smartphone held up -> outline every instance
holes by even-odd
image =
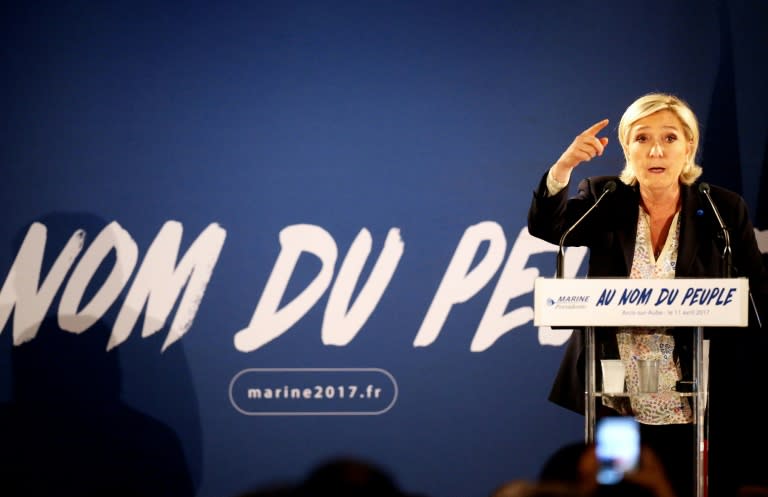
[[[597,479],[598,484],[609,485],[619,483],[623,478],[625,473],[636,468],[639,461],[641,442],[638,422],[632,416],[603,417],[597,421],[595,436],[595,449],[598,466]]]

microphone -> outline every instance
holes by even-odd
[[[710,195],[710,185],[705,182],[701,182],[698,187],[699,192],[706,198],[715,216],[724,239],[724,247],[722,257],[724,261],[723,277],[728,278],[732,276],[732,252],[729,233],[717,208]]]
[[[560,239],[559,244],[556,262],[556,279],[563,279],[564,269],[564,244],[567,237],[573,230],[577,226],[595,209],[607,194],[615,191],[617,186],[615,181],[609,180],[604,186],[601,194],[592,206],[574,223],[564,232]]]

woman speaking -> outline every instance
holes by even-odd
[[[695,163],[700,132],[695,114],[684,101],[670,94],[654,93],[639,98],[626,109],[617,128],[626,163],[618,176],[587,177],[579,182],[575,196],[567,195],[573,169],[603,154],[610,140],[600,134],[609,122],[605,118],[579,134],[543,176],[533,198],[528,215],[528,229],[532,235],[558,245],[564,233],[570,229],[564,244],[589,247],[587,277],[656,278],[699,278],[748,277],[753,305],[750,312],[750,328],[712,331],[709,365],[709,496],[735,495],[738,486],[760,483],[765,468],[747,468],[750,463],[738,455],[742,443],[736,434],[748,427],[753,441],[766,441],[766,427],[753,404],[764,391],[743,386],[748,374],[760,375],[751,379],[762,385],[768,376],[748,360],[764,345],[766,330],[759,329],[760,311],[764,316],[768,279],[746,204],[739,195],[720,187],[697,183],[703,169]],[[596,337],[598,356],[620,358],[626,367],[627,391],[632,392],[637,380],[637,358],[659,359],[659,394],[618,398],[604,397],[597,415],[633,415],[642,425],[642,438],[660,457],[679,497],[694,495],[694,419],[688,398],[674,393],[674,386],[690,372],[690,331],[667,328],[635,327],[597,330]],[[550,400],[566,408],[584,414],[584,344],[581,331],[573,332],[550,394]],[[579,223],[575,224],[601,197],[601,203]],[[728,257],[723,257],[726,243],[731,247]],[[724,234],[720,221],[728,228]]]

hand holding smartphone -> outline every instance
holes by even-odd
[[[598,465],[597,480],[598,484],[609,485],[616,484],[622,480],[625,473],[636,468],[639,461],[640,451],[640,432],[638,423],[632,416],[623,416],[621,417],[607,417],[598,419],[596,427],[596,440],[595,451]]]

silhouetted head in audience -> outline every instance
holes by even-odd
[[[539,481],[544,482],[581,483],[584,478],[583,457],[584,459],[588,446],[584,441],[569,443],[560,447],[546,460],[539,473]]]
[[[541,482],[522,480],[513,480],[503,484],[498,487],[491,493],[490,497],[592,497],[582,491],[578,486],[560,482],[551,481]]]
[[[323,497],[327,496],[342,497],[399,497],[403,496],[391,475],[384,470],[369,462],[353,458],[337,458],[323,463],[312,470],[297,489],[298,497]]]

